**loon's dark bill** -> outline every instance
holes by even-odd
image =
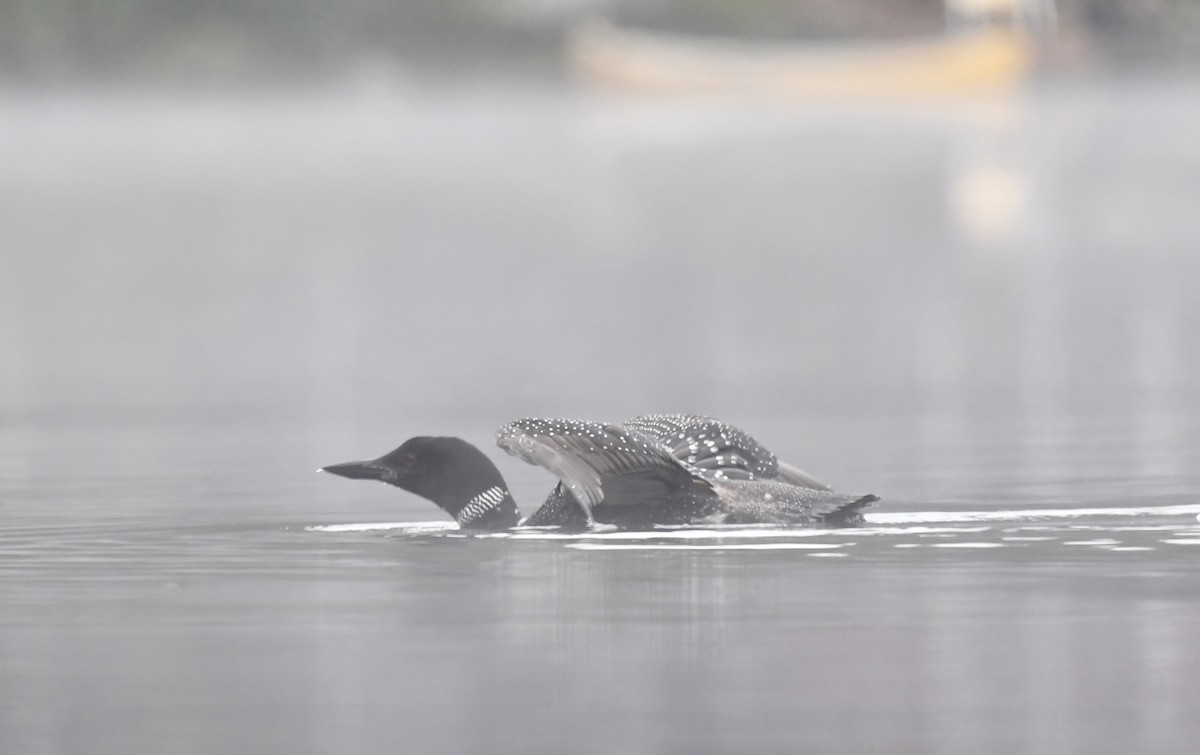
[[[317,470],[352,479],[365,479],[378,480],[382,477],[384,470],[371,461],[361,461],[333,465]]]

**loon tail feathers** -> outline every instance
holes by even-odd
[[[832,527],[844,527],[857,526],[863,524],[865,520],[863,510],[882,499],[874,494],[866,494],[846,504],[835,511],[825,515],[822,520],[823,524]]]
[[[856,496],[792,485],[772,480],[762,481],[729,480],[712,482],[730,511],[726,523],[766,523],[829,526],[849,526],[863,522],[861,510],[880,499],[873,495]]]

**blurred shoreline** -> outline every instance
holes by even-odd
[[[388,75],[440,81],[483,76],[555,81],[569,75],[563,50],[572,31],[590,17],[606,17],[627,28],[752,40],[794,41],[799,48],[814,41],[924,38],[940,33],[947,26],[940,0],[850,0],[837,4],[782,3],[754,0],[741,3],[628,3],[600,0],[510,0],[500,3],[465,0],[444,3],[357,1],[331,8],[252,1],[230,5],[209,0],[193,3],[138,0],[115,4],[76,0],[10,0],[0,32],[0,83],[7,87],[124,87],[255,90],[323,85],[369,75]],[[1200,2],[1079,1],[1057,2],[1057,30],[1040,37],[1039,61],[1043,73],[1192,72],[1200,55]]]

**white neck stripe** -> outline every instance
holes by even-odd
[[[456,517],[456,521],[461,525],[467,524],[476,520],[495,508],[502,502],[507,495],[507,491],[499,486],[493,486],[471,498],[469,502],[460,511]]]

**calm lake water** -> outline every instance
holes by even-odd
[[[347,92],[235,97],[12,93],[0,97],[0,745],[3,753],[265,753],[1193,752],[1200,729],[1200,232],[1200,86],[1184,82],[1047,88],[1005,101],[933,109],[626,101],[567,90],[514,86],[425,89],[377,80]],[[867,528],[835,532],[765,529],[463,538],[432,505],[395,490],[311,473],[317,466],[380,454],[414,434],[460,434],[495,457],[527,514],[553,484],[547,473],[503,456],[490,439],[496,427],[520,415],[618,419],[660,410],[710,413],[748,428],[782,457],[847,491],[882,495]]]

